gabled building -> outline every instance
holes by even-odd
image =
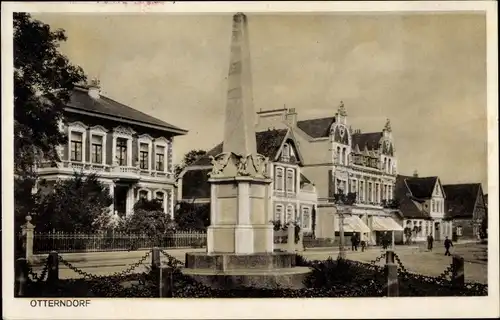
[[[446,206],[445,219],[452,222],[454,226],[454,232],[458,239],[463,238],[475,239],[479,237],[481,222],[486,216],[486,201],[485,201],[482,187],[480,183],[470,183],[466,184],[451,184],[442,186],[447,195],[446,202]]]
[[[302,172],[315,184],[318,195],[318,209],[316,215],[315,234],[317,238],[334,239],[339,233],[339,218],[334,200],[337,193],[355,193],[358,201],[350,210],[350,217],[345,222],[345,230],[357,232],[371,244],[380,243],[381,234],[403,229],[393,218],[391,210],[386,210],[384,204],[393,199],[394,186],[397,172],[397,159],[389,119],[379,132],[363,133],[359,130],[353,130],[349,124],[345,106],[342,102],[334,116],[315,119],[298,120],[298,116],[294,109],[267,110],[258,112],[258,127],[262,130],[269,128],[288,128],[293,132],[303,157]]]
[[[68,138],[67,143],[58,147],[59,156],[61,161],[56,163],[44,162],[38,170],[39,177],[45,181],[48,187],[57,180],[70,178],[75,171],[86,173],[96,172],[101,181],[109,186],[114,202],[110,209],[115,215],[122,216],[131,214],[135,203],[139,198],[155,198],[163,202],[164,212],[173,215],[174,200],[173,193],[175,181],[172,158],[174,146],[174,137],[186,134],[187,131],[118,102],[100,94],[99,84],[95,81],[91,85],[74,87],[69,103],[64,110],[64,120],[60,124],[60,129],[66,133]]]
[[[445,220],[445,203],[447,194],[444,190],[438,177],[419,177],[416,172],[413,176],[398,175],[396,179],[396,193],[395,198],[399,205],[399,212],[401,216],[400,224],[406,229],[411,230],[411,237],[412,241],[426,241],[427,236],[431,234],[436,241],[442,241],[447,235],[451,240],[452,232],[452,222]],[[405,242],[410,235],[405,232],[398,232],[396,242]]]
[[[274,220],[278,220],[282,223],[293,221],[299,222],[305,232],[311,232],[313,215],[317,202],[316,187],[302,174],[303,158],[292,130],[283,128],[256,132],[257,152],[270,159],[269,174],[272,180],[271,186],[273,193],[270,200],[274,213]],[[211,188],[208,175],[212,167],[210,156],[214,157],[222,152],[223,143],[220,143],[191,165],[185,168],[178,177],[178,201],[184,201],[194,203],[205,203],[210,202]]]

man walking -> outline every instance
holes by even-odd
[[[451,256],[450,252],[449,251],[450,247],[452,247],[453,246],[452,241],[448,239],[448,237],[447,235],[444,242],[444,246],[446,250],[445,252],[445,256]]]
[[[432,251],[433,247],[433,243],[434,239],[433,240],[432,234],[429,234],[427,238],[428,250],[431,251]]]
[[[356,243],[356,233],[353,232],[351,236],[351,250],[354,251],[355,251],[356,248],[357,250],[356,246],[357,248]]]

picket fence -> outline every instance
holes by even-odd
[[[33,253],[36,254],[48,253],[52,251],[63,253],[92,252],[121,251],[135,250],[149,248],[156,246],[163,248],[201,248],[206,246],[206,232],[194,231],[178,231],[153,239],[146,234],[134,234],[118,232],[89,233],[43,232],[34,232],[33,237]]]

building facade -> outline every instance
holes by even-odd
[[[412,242],[422,242],[426,241],[428,235],[432,235],[435,241],[441,241],[448,237],[452,236],[453,223],[445,218],[445,211],[447,194],[443,188],[438,177],[421,177],[415,172],[413,176],[398,175],[396,181],[396,195],[395,197],[399,204],[400,222],[404,227],[404,231],[397,233],[396,242],[406,243],[410,238]]]
[[[272,180],[271,185],[273,192],[270,199],[275,221],[279,221],[283,224],[293,222],[299,223],[304,232],[311,232],[313,213],[316,208],[317,201],[316,188],[302,173],[303,158],[299,150],[292,130],[285,128],[256,132],[257,152],[271,160],[268,169],[268,173]],[[208,174],[212,168],[210,156],[215,156],[221,153],[223,145],[220,143],[192,165],[185,168],[178,177],[178,201],[183,201],[195,203],[210,203],[211,191]]]
[[[173,140],[175,136],[187,134],[186,131],[101,95],[98,85],[94,83],[93,85],[77,87],[73,90],[70,102],[64,111],[64,120],[60,124],[60,129],[66,133],[68,138],[67,143],[58,147],[60,163],[44,162],[38,170],[39,177],[45,180],[49,187],[59,179],[71,178],[75,171],[86,173],[96,173],[100,181],[109,186],[114,201],[110,209],[112,213],[121,217],[132,214],[135,202],[141,198],[157,199],[162,202],[165,213],[173,215],[174,197],[173,193],[175,181],[173,170]]]
[[[318,201],[315,225],[315,237],[333,239],[338,236],[339,224],[338,206],[334,203],[335,194],[356,193],[356,203],[348,208],[349,214],[344,223],[344,231],[360,233],[362,238],[372,244],[379,243],[384,233],[403,229],[393,218],[394,213],[384,207],[393,199],[395,181],[397,173],[397,160],[389,119],[381,132],[363,133],[359,130],[353,130],[349,124],[345,106],[341,103],[335,116],[323,118],[297,121],[297,114],[294,109],[283,109],[263,111],[258,112],[258,128],[289,128],[293,132],[303,156],[302,172],[315,184],[318,195]]]
[[[452,184],[443,186],[447,196],[446,205],[445,219],[451,223],[453,223],[453,232],[456,239],[476,239],[480,237],[481,227],[482,220],[486,218],[487,208],[485,199],[482,187],[480,183],[470,183],[468,184]]]

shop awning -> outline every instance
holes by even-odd
[[[370,231],[369,227],[357,216],[353,215],[351,216],[344,216],[344,232],[352,232],[369,233]],[[339,231],[339,227],[340,219],[336,219],[337,221],[336,226],[336,230],[334,231],[338,232]]]
[[[372,219],[372,230],[375,231],[403,231],[403,227],[398,224],[393,218],[389,217],[385,217],[373,216]]]

